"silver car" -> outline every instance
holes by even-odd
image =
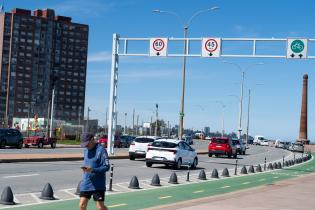
[[[300,143],[293,143],[290,147],[289,151],[290,150],[294,152],[299,152],[303,153],[304,151],[304,145]]]

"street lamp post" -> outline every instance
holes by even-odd
[[[157,10],[153,10],[153,12],[158,13],[166,13],[174,16],[179,19],[179,20],[183,26],[184,32],[184,53],[183,60],[182,79],[181,100],[180,107],[179,119],[179,123],[178,138],[181,139],[183,134],[184,128],[184,109],[185,89],[185,85],[186,69],[186,65],[187,45],[187,33],[193,19],[201,14],[205,12],[213,11],[219,9],[219,7],[214,7],[207,9],[198,11],[193,14],[188,21],[189,22],[184,22],[182,17],[177,14],[177,13],[170,11]]]
[[[225,128],[224,123],[224,112],[225,104],[221,101],[217,101],[215,102],[220,103],[222,110],[222,134],[221,134],[223,138],[225,130],[224,126]]]
[[[127,134],[126,130],[127,130],[126,120],[127,116],[127,113],[125,113],[125,128],[124,129],[125,133],[124,131],[125,135]]]
[[[248,91],[248,98],[247,113],[247,121],[246,136],[246,148],[248,145],[248,141],[249,127],[249,120],[250,106],[250,88]]]
[[[156,121],[155,132],[155,136],[157,136],[158,130],[158,104],[156,104]]]
[[[246,71],[251,67],[257,65],[262,65],[265,63],[255,63],[248,66],[243,70],[240,65],[237,64],[232,62],[223,61],[223,63],[230,64],[235,66],[240,70],[241,74],[241,92],[239,102],[239,112],[238,129],[238,138],[241,139],[242,131],[242,112],[243,96],[244,80]]]

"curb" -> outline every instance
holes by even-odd
[[[36,158],[18,159],[4,159],[0,160],[0,163],[9,163],[26,162],[46,162],[63,161],[79,161],[83,160],[83,157],[59,157],[53,158],[55,157],[48,158],[50,157],[46,157],[42,158]],[[129,159],[129,155],[119,155],[115,156],[115,155],[113,156],[109,156],[109,159]],[[201,151],[203,152],[197,152],[198,155],[208,154],[208,152],[207,152]],[[36,155],[35,153],[34,155]]]

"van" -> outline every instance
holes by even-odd
[[[267,140],[263,137],[265,136],[260,135],[256,135],[254,138],[253,144],[256,145],[261,145],[261,143],[265,140]]]

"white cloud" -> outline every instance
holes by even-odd
[[[102,51],[102,52],[95,53],[88,55],[88,62],[104,62],[111,61],[112,57],[111,53],[106,51]]]

